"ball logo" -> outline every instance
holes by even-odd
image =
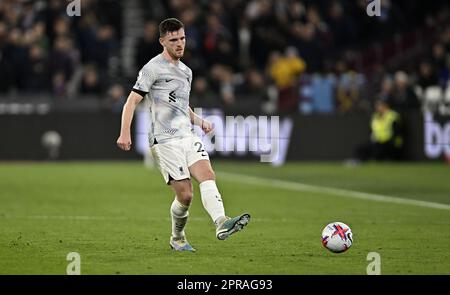
[[[341,253],[346,251],[352,246],[353,242],[352,232],[349,226],[344,223],[340,222],[334,222],[329,224],[323,229],[322,234],[322,245],[327,249],[334,253]]]
[[[375,0],[371,1],[367,6],[366,11],[367,15],[371,17],[376,16],[381,16],[381,0]]]

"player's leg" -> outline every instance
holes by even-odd
[[[170,185],[176,196],[172,203],[170,211],[172,223],[172,232],[170,242],[171,247],[175,250],[182,251],[195,251],[186,240],[186,235],[184,229],[186,225],[188,219],[189,213],[189,208],[193,197],[193,193],[191,181],[188,178],[183,180],[170,180]]]
[[[210,164],[209,160],[199,160],[190,166],[189,169],[190,174],[197,180],[199,184],[201,197],[203,206],[211,217],[213,221],[216,225],[221,222],[225,219],[225,212],[223,203],[220,192],[218,190],[215,180],[215,175]]]
[[[184,229],[188,219],[189,214],[188,210],[193,196],[192,184],[189,178],[190,176],[182,147],[178,141],[173,143],[159,144],[159,143],[152,146],[151,150],[156,163],[165,181],[165,183],[170,185],[176,196],[171,205],[170,212],[172,223],[172,232],[170,240],[170,245],[174,250],[183,251],[195,251],[189,244],[186,239]]]
[[[216,226],[216,237],[221,240],[224,240],[232,234],[241,230],[249,221],[250,215],[245,213],[233,218],[226,217],[223,202],[215,181],[215,174],[212,168],[209,160],[201,159],[189,166],[190,173],[199,183],[202,202],[204,207],[211,217]]]
[[[189,179],[176,181],[174,180],[170,180],[170,185],[172,189],[175,193],[175,197],[173,202],[171,206],[172,226],[172,236],[177,238],[185,236],[184,229],[188,219],[189,211],[188,211],[191,203],[193,194],[192,191],[192,185]]]

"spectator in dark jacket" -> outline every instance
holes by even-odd
[[[395,73],[394,82],[394,86],[393,90],[388,102],[392,108],[398,111],[401,111],[415,109],[420,109],[420,102],[417,97],[415,93],[409,84],[409,80],[408,76],[405,72],[399,71]]]

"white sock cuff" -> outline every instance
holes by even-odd
[[[213,190],[218,190],[215,180],[207,180],[199,184],[200,191]]]
[[[186,217],[190,214],[188,212],[189,206],[187,206],[181,203],[175,198],[171,206],[171,213],[180,218],[182,218]]]
[[[182,204],[182,203],[178,201],[176,197],[175,197],[174,201],[174,205],[181,209],[187,209],[185,210],[189,209],[190,206]]]

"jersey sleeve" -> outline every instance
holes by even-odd
[[[147,66],[146,66],[141,69],[139,73],[135,84],[133,87],[133,89],[140,93],[148,93],[156,79],[156,75],[154,71],[151,67]]]

